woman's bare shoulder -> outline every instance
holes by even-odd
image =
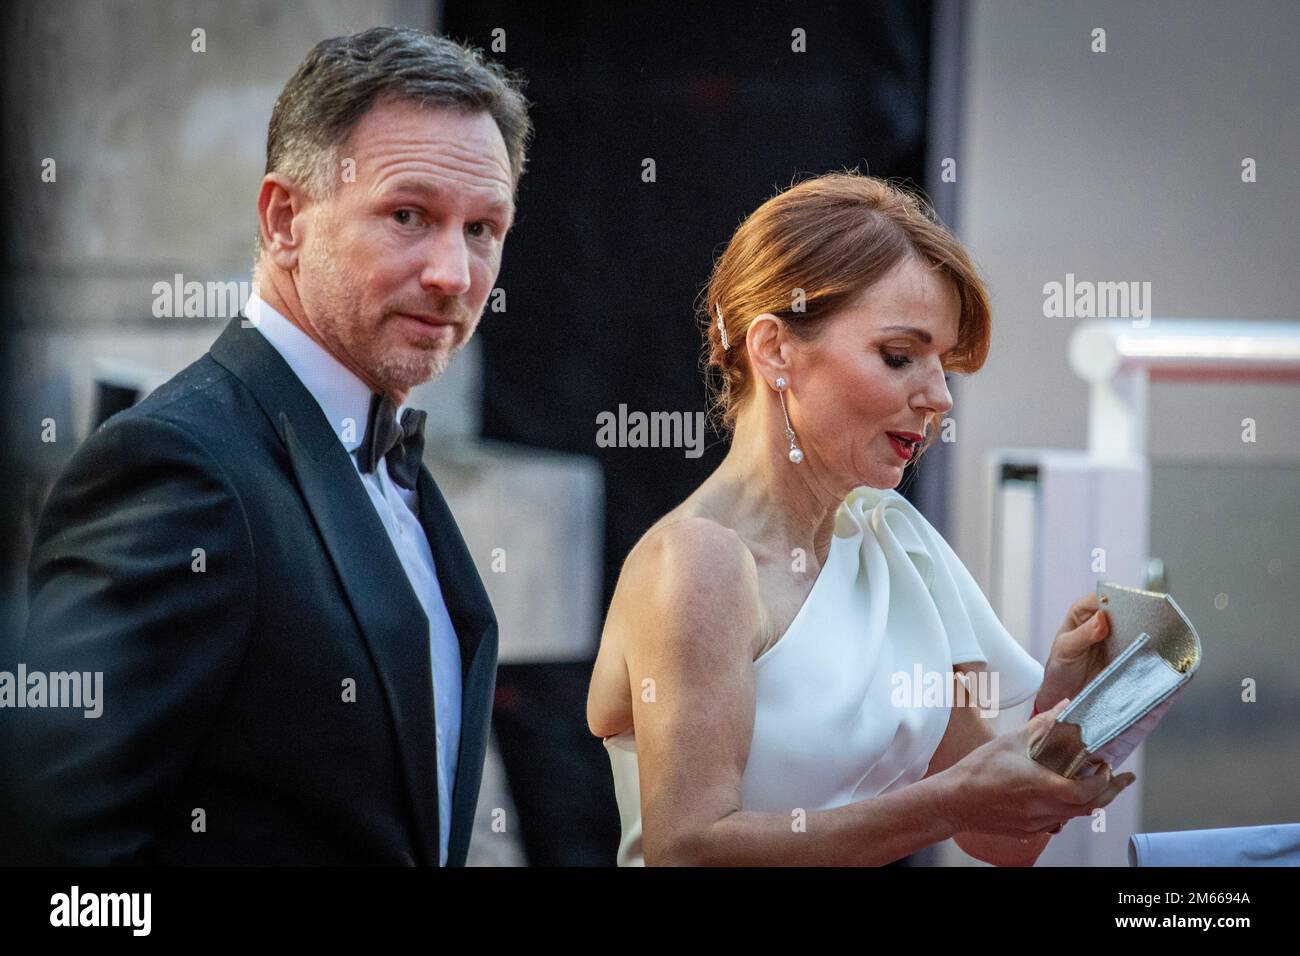
[[[760,621],[756,565],[748,548],[736,532],[705,516],[686,514],[666,517],[648,530],[629,553],[623,565],[605,621],[588,701],[588,723],[593,732],[606,737],[630,726],[632,705],[627,673],[629,664],[649,658],[691,659],[712,669],[732,661],[749,666]]]
[[[625,651],[630,640],[681,642],[704,634],[725,642],[727,634],[736,634],[747,648],[752,645],[761,613],[756,562],[748,546],[734,530],[705,515],[688,513],[670,514],[650,528],[630,552],[621,570],[606,628],[614,630]]]
[[[680,589],[710,599],[720,597],[726,592],[744,588],[751,580],[756,583],[756,565],[749,547],[736,531],[703,514],[685,512],[667,515],[648,530],[629,553],[620,575],[620,581],[626,579],[632,589],[675,592]],[[666,596],[683,597],[688,595],[669,592]]]

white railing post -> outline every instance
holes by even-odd
[[[1088,429],[1090,453],[1102,457],[1147,453],[1147,394],[1150,381],[1238,382],[1243,381],[1300,383],[1300,323],[1212,319],[1166,319],[1137,324],[1132,320],[1091,320],[1080,324],[1070,339],[1068,355],[1072,370],[1091,386]]]
[[[1067,351],[1071,369],[1090,385],[1087,450],[993,448],[986,456],[992,565],[989,596],[1004,623],[1039,661],[1046,660],[1053,634],[1070,602],[1104,579],[1146,588],[1164,588],[1163,580],[1154,580],[1149,545],[1150,504],[1154,490],[1150,485],[1148,402],[1150,384],[1164,381],[1300,383],[1300,323],[1200,319],[1135,322],[1131,320],[1089,320],[1078,325]],[[1071,822],[1049,845],[1038,865],[1125,866],[1129,835],[1141,830],[1141,790],[1135,787],[1109,805],[1106,832],[1091,833],[1088,820]],[[1130,756],[1123,769],[1142,775],[1143,746]],[[1009,713],[1003,731],[1029,716],[1027,702]]]

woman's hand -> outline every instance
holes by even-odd
[[[1091,648],[1109,636],[1109,623],[1106,613],[1100,609],[1096,594],[1092,593],[1080,598],[1071,606],[1063,624],[1056,636],[1044,669],[1044,680],[1036,696],[1035,705],[1040,712],[1045,711],[1063,698],[1074,698],[1087,683],[1087,668],[1091,655]]]
[[[960,831],[1011,836],[1023,839],[1045,832],[1056,832],[1070,817],[1090,815],[1094,808],[1104,807],[1137,778],[1130,772],[1112,776],[1108,764],[1093,776],[1068,779],[1028,757],[1032,745],[1048,731],[1068,702],[1063,700],[1054,707],[1030,720],[1019,730],[998,736],[977,748],[946,771],[954,780],[953,814]]]

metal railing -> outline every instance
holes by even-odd
[[[1142,325],[1126,320],[1090,320],[1079,325],[1070,339],[1068,356],[1072,370],[1091,385],[1088,431],[1089,452],[1102,458],[1147,453],[1148,386],[1151,381],[1300,383],[1300,322],[1209,319],[1157,319]]]

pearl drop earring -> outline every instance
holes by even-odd
[[[784,377],[778,377],[774,383],[777,390],[786,424],[785,431],[790,443],[790,448],[788,454],[789,459],[792,463],[799,464],[804,460],[804,453],[797,443],[796,435],[790,423],[784,400],[783,393],[788,384]]]

